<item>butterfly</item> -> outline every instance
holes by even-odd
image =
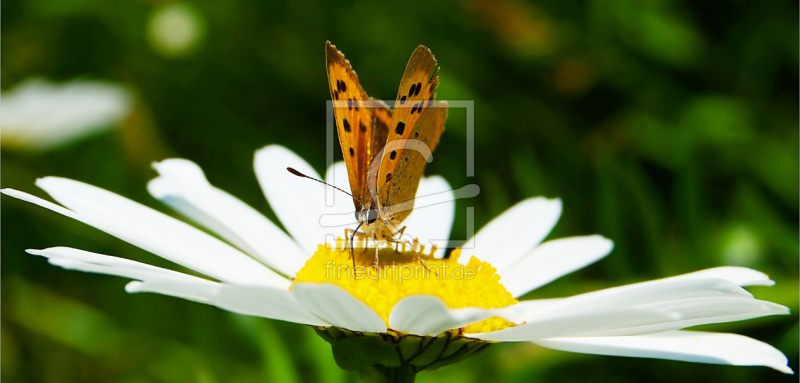
[[[431,51],[422,45],[418,46],[409,60],[401,80],[394,107],[390,109],[385,103],[369,97],[360,84],[357,75],[344,56],[329,40],[326,44],[326,61],[328,82],[334,107],[334,116],[340,143],[346,166],[358,225],[350,238],[352,252],[352,240],[355,235],[364,236],[371,239],[395,241],[395,236],[403,234],[405,228],[400,226],[412,211],[416,192],[426,164],[432,160],[432,154],[443,131],[447,112],[446,102],[433,100],[438,83],[438,65]]]

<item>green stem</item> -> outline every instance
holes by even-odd
[[[406,366],[392,367],[388,367],[380,365],[375,365],[364,369],[362,369],[360,375],[363,381],[370,383],[414,383],[416,376],[416,374],[411,367]]]

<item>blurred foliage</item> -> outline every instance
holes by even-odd
[[[475,200],[459,201],[453,238],[464,239],[466,205],[475,206],[476,228],[524,197],[542,195],[564,199],[564,215],[551,237],[599,233],[615,240],[616,248],[607,259],[530,294],[532,298],[560,296],[728,264],[764,270],[778,283],[775,287],[751,289],[759,297],[790,306],[793,315],[706,327],[715,331],[735,331],[775,345],[790,357],[790,367],[798,371],[798,7],[796,2],[586,1],[427,2],[412,0],[391,6],[362,2],[165,1],[31,0],[3,3],[1,84],[5,90],[33,76],[58,81],[84,78],[115,82],[133,90],[136,108],[118,128],[56,150],[38,153],[3,148],[2,185],[33,192],[35,177],[57,174],[94,184],[163,210],[145,191],[146,181],[155,175],[149,163],[168,157],[185,157],[201,165],[212,182],[274,218],[262,196],[251,169],[254,150],[276,142],[300,154],[321,172],[326,166],[325,102],[328,98],[323,49],[329,39],[350,58],[367,92],[378,98],[392,98],[409,55],[419,43],[430,47],[441,64],[439,99],[474,100],[474,178],[464,175],[467,141],[464,110],[453,110],[429,174],[442,174],[455,187],[477,182],[483,191]],[[355,377],[336,368],[327,344],[303,326],[230,314],[218,309],[163,296],[126,294],[119,278],[62,271],[22,250],[62,245],[174,267],[155,256],[49,211],[2,197],[2,377],[8,381],[85,382],[355,381]],[[467,363],[420,375],[419,381],[598,381],[795,381],[770,369],[703,365],[666,361],[579,355],[541,349],[528,344],[498,345]]]

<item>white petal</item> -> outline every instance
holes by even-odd
[[[771,315],[785,315],[789,313],[789,308],[770,302],[744,298],[727,298],[713,297],[711,298],[697,298],[682,300],[661,302],[640,306],[636,309],[660,314],[668,318],[667,320],[643,321],[632,321],[630,325],[604,328],[600,327],[575,334],[581,336],[603,336],[636,335],[675,330],[704,324],[730,322],[749,319]]]
[[[738,321],[772,315],[786,315],[791,312],[787,307],[766,301],[747,298],[711,297],[662,302],[640,306],[637,308],[667,314],[671,319],[667,322],[643,323],[636,328],[632,327],[592,333],[592,336],[632,335],[668,331],[706,324]]]
[[[295,240],[309,255],[315,253],[319,244],[330,242],[335,238],[327,238],[328,230],[320,225],[320,219],[326,212],[326,187],[318,182],[293,175],[287,171],[287,167],[291,167],[310,177],[321,179],[311,166],[301,158],[284,147],[276,145],[271,145],[257,151],[254,162],[255,171],[262,189],[271,207],[280,220],[282,224]],[[343,232],[338,236],[343,236]]]
[[[742,320],[769,315],[785,314],[789,312],[787,308],[770,302],[756,300],[746,294],[739,294],[729,286],[739,287],[728,281],[717,279],[677,280],[688,287],[674,286],[673,291],[654,289],[652,284],[643,288],[635,294],[612,294],[605,296],[594,293],[562,300],[526,318],[524,324],[491,333],[478,335],[482,339],[500,341],[518,341],[567,336],[606,336],[635,335],[673,330],[703,324]],[[641,295],[652,295],[648,299]],[[587,297],[594,299],[587,302]]]
[[[209,281],[188,281],[164,278],[141,281],[136,281],[130,282],[125,286],[125,290],[129,293],[151,292],[206,304],[213,304],[213,298],[217,293],[222,285],[221,283]]]
[[[768,344],[740,335],[685,331],[671,331],[662,333],[636,336],[575,338],[557,338],[537,340],[533,343],[548,348],[565,351],[592,354],[663,359],[702,363],[721,364],[743,366],[766,366],[791,375],[793,371],[787,366],[788,360],[784,354]]]
[[[728,280],[741,286],[751,286],[755,285],[766,286],[771,286],[776,283],[771,280],[767,274],[751,269],[743,267],[726,266],[724,267],[718,267],[699,271],[681,275],[675,278],[720,278]]]
[[[47,177],[37,180],[37,184],[57,200],[72,210],[67,209],[26,193],[5,189],[4,193],[44,207],[85,223],[162,257],[220,280],[257,284],[289,285],[287,280],[251,258],[217,239],[189,225],[113,193],[77,181],[53,177]]]
[[[501,282],[515,297],[520,296],[571,272],[584,267],[606,256],[613,249],[613,242],[599,235],[576,237],[559,239],[546,242],[537,247],[514,265],[497,272],[502,276]]]
[[[201,278],[146,264],[122,258],[66,247],[54,247],[40,250],[34,249],[25,250],[30,254],[36,255],[48,258],[49,263],[67,269],[118,276],[140,280],[158,278],[171,278],[189,281],[203,281]]]
[[[330,326],[331,324],[312,314],[289,290],[263,286],[253,286],[223,285],[213,303],[220,308],[239,313],[316,326]]]
[[[159,172],[160,176],[150,181],[148,188],[151,194],[190,218],[198,222],[258,259],[287,276],[293,277],[311,254],[307,253],[300,249],[292,239],[264,216],[246,204],[227,193],[209,184],[201,169],[193,162],[181,159],[170,159],[154,164],[154,168]]]
[[[545,338],[571,336],[579,336],[584,333],[588,333],[629,328],[638,326],[643,323],[663,323],[669,321],[669,316],[664,314],[651,311],[635,309],[608,309],[610,310],[546,316],[530,320],[523,324],[497,331],[477,334],[464,334],[467,336],[490,341],[512,342],[517,341],[530,341]]]
[[[583,337],[641,335],[674,330],[704,324],[734,321],[754,318],[769,315],[788,314],[788,308],[769,302],[743,298],[703,298],[672,302],[663,302],[646,307],[614,309],[545,316],[531,320],[521,325],[489,333],[470,335],[481,339],[495,341],[531,341],[544,338],[559,337]]]
[[[293,286],[291,291],[297,298],[311,313],[334,326],[357,331],[380,333],[386,332],[387,329],[383,320],[369,307],[338,286],[326,283],[320,284],[298,283]]]
[[[495,315],[493,310],[477,308],[468,308],[454,309],[448,308],[438,297],[423,295],[417,295],[404,298],[397,302],[389,316],[389,324],[392,329],[422,336],[434,336],[451,329],[458,328],[486,319]]]
[[[641,305],[664,301],[705,297],[727,297],[752,298],[751,294],[737,285],[727,280],[712,278],[702,279],[673,277],[664,279],[638,283],[586,293],[563,299],[560,304],[552,307],[552,311],[561,313],[570,312],[585,312],[591,310],[600,310],[608,308],[636,307]]]
[[[539,244],[554,227],[561,213],[562,205],[560,199],[532,198],[518,203],[490,222],[473,237],[464,244],[459,262],[466,264],[473,255],[479,259],[490,263],[499,270],[504,269],[515,262]]]
[[[401,225],[407,228],[404,234],[419,240],[420,244],[424,245],[427,252],[433,244],[438,248],[434,254],[438,259],[443,256],[448,245],[448,241],[455,214],[455,196],[449,184],[444,178],[436,176],[422,178],[416,193],[414,208],[411,213]]]
[[[0,193],[31,203],[79,221],[86,223],[79,215],[72,211],[61,206],[24,192],[9,188],[0,189]]]
[[[613,316],[620,312],[632,315],[645,312],[639,321],[651,318],[669,320],[668,316],[637,309],[642,305],[686,299],[708,297],[728,297],[752,299],[752,295],[740,287],[728,281],[720,279],[686,279],[675,277],[665,279],[645,282],[606,289],[556,300],[547,300],[544,304],[538,303],[521,306],[524,302],[506,309],[502,316],[517,323],[525,323],[516,327],[498,331],[498,333],[505,332],[549,337],[554,336],[532,331],[551,331],[540,323],[547,322],[557,326],[560,319],[569,318],[578,326],[595,326],[594,322],[586,324],[580,321],[598,322],[601,316]],[[567,327],[563,330],[575,333],[583,331],[588,327]],[[538,330],[531,324],[535,322],[541,324]],[[503,339],[523,339],[512,336]],[[621,326],[629,322],[618,322]],[[623,321],[631,319],[622,317]]]
[[[545,312],[552,310],[553,307],[560,304],[563,298],[558,298],[554,299],[546,299],[519,301],[519,302],[511,306],[497,310],[497,316],[500,316],[514,323],[524,323],[529,318],[533,318],[538,316]]]
[[[222,309],[240,314],[255,316],[303,324],[319,326],[325,326],[329,324],[316,317],[306,310],[288,290],[269,286],[235,285],[205,281],[190,281],[164,278],[129,283],[125,289],[130,293],[149,292],[172,296],[207,304],[213,305]]]

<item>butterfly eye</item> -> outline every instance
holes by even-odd
[[[377,211],[376,209],[371,209],[368,211],[367,222],[368,224],[372,224],[373,223],[377,220],[378,216]]]

